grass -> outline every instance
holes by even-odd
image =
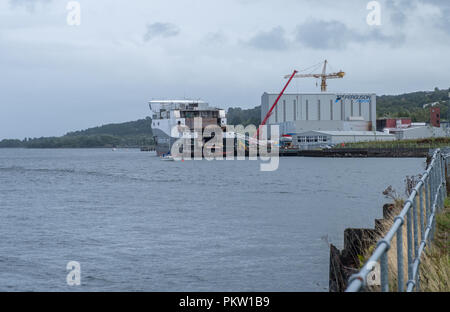
[[[435,148],[446,147],[450,145],[450,138],[446,137],[440,137],[436,138],[429,138],[409,140],[384,141],[357,142],[353,143],[346,143],[344,147],[347,148]],[[339,149],[342,146],[338,146]]]
[[[450,200],[448,197],[445,201],[445,206],[442,212],[437,215],[436,222],[436,230],[434,240],[427,250],[421,264],[421,283],[422,291],[431,292],[450,292]]]

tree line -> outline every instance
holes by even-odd
[[[60,137],[52,137],[26,138],[22,140],[14,139],[7,139],[0,141],[0,148],[4,147],[15,148],[76,148],[131,147],[138,147],[152,145],[154,144],[151,127],[151,117],[129,122],[104,125],[79,131],[70,132]]]

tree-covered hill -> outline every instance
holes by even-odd
[[[449,89],[440,90],[436,87],[434,91],[425,91],[410,93],[399,95],[385,95],[377,97],[377,117],[411,117],[414,122],[429,122],[429,107],[423,108],[424,105],[434,103],[436,107],[440,107],[441,111],[442,120],[447,120]]]
[[[151,121],[151,117],[146,117],[145,119],[141,119],[136,121],[132,121],[121,123],[108,124],[97,127],[90,128],[85,130],[70,132],[65,135],[68,136],[82,136],[101,135],[124,136],[147,135],[151,137],[152,136]]]
[[[228,124],[233,125],[242,125],[246,126],[253,123],[256,127],[260,124],[261,120],[261,106],[256,106],[255,108],[249,109],[233,108],[229,108],[227,114],[227,120]]]
[[[136,147],[152,145],[153,143],[151,124],[151,118],[147,117],[148,118],[122,123],[108,124],[80,131],[70,132],[63,136],[59,137],[51,137],[29,138],[22,140],[13,140],[9,139],[0,141],[0,147],[50,148],[90,148],[113,147]]]
[[[71,148],[80,147],[84,148],[95,147],[136,147],[149,145],[153,144],[151,125],[151,118],[147,117],[143,119],[121,123],[109,124],[78,131],[70,132],[61,137],[52,137],[30,138],[22,140],[16,140],[6,139],[0,142],[0,147],[52,148]],[[424,108],[424,105],[432,103],[436,106],[441,108],[441,120],[447,120],[448,104],[448,89],[440,90],[436,87],[434,91],[425,91],[396,95],[385,95],[377,97],[377,117],[411,117],[413,121],[420,122],[429,122],[429,107]],[[229,108],[227,114],[228,125],[237,125],[241,124],[245,126],[252,124],[258,125],[261,121],[261,107],[257,106],[251,109],[233,108]]]

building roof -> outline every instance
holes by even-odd
[[[420,129],[431,128],[427,125],[422,125],[418,126],[414,126],[406,128],[403,128],[393,129],[393,131],[400,132],[410,131],[413,130]]]
[[[208,103],[207,102],[200,100],[152,100],[148,102],[151,103],[160,103],[164,104],[168,103],[170,104],[174,103],[179,104],[177,103],[188,104],[206,103],[204,104]]]
[[[283,95],[376,95],[376,93],[370,92],[307,92],[303,93],[295,92],[284,92]],[[277,97],[280,93],[279,91],[277,92],[264,92],[263,95],[265,94],[270,95],[277,95]]]

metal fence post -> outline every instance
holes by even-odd
[[[413,257],[412,252],[413,248],[412,227],[411,221],[412,217],[412,210],[411,212],[412,202],[407,213],[407,245],[408,251],[407,249],[408,263],[408,279],[409,281],[412,277],[412,267]]]
[[[430,208],[430,196],[431,198],[430,189],[430,174],[428,174],[426,180],[426,186],[425,191],[426,189],[426,199],[425,216],[425,224],[428,224],[428,212]]]
[[[420,272],[418,269],[416,277],[416,281],[415,288],[416,286],[416,291],[420,292]]]
[[[432,168],[433,176],[433,180],[432,199],[432,204],[430,208],[429,216],[431,217],[433,214],[433,209],[436,209],[436,211],[438,207],[437,198],[437,185],[438,187],[437,181],[437,177],[436,173],[437,173],[436,167],[434,167]],[[429,239],[429,243],[434,237],[434,228],[435,218],[433,217],[432,219],[430,235]]]
[[[404,276],[403,255],[403,218],[402,220],[400,216],[395,218],[400,218],[402,221],[401,225],[397,231],[397,235],[396,233],[397,239],[397,275],[398,289],[399,293],[404,291]]]
[[[439,157],[439,172],[440,182],[439,184],[441,187],[440,195],[441,203],[440,211],[442,211],[443,208],[444,210],[445,193],[444,189],[445,185],[444,168],[442,154],[440,154]]]
[[[380,262],[381,286],[381,291],[384,292],[388,292],[389,290],[388,270],[388,255],[387,257],[388,250],[386,250],[381,256]]]
[[[413,217],[413,229],[414,249],[414,257],[417,257],[418,253],[418,247],[419,249],[418,243],[419,245],[418,238],[418,224],[417,207],[418,201],[417,194],[414,199],[412,207]]]
[[[424,193],[426,189],[426,182],[424,181],[420,189],[419,195],[420,207],[419,213],[420,215],[420,231],[421,235],[420,237],[423,241],[425,224],[424,219]]]
[[[440,164],[441,172],[440,170],[441,176],[441,186],[442,184],[441,190],[442,204],[441,209],[445,208],[444,207],[444,202],[446,197],[445,178],[444,161],[442,153],[441,152],[440,159]]]
[[[443,170],[443,174],[444,192],[444,199],[448,196],[447,191],[447,182],[446,177],[447,179],[447,169],[448,171],[447,162],[447,157],[444,156],[443,161],[443,166],[444,166]]]
[[[444,209],[445,204],[445,200],[447,196],[446,176],[445,161],[445,160],[442,160],[442,209]]]

